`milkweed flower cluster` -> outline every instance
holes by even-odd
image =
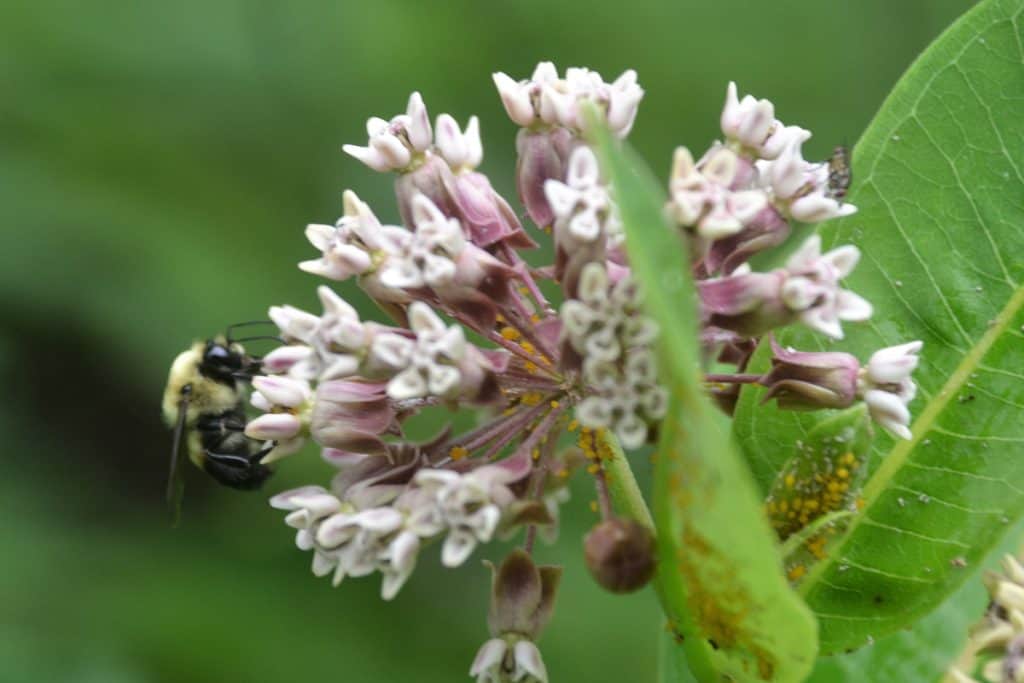
[[[1016,683],[1024,679],[1024,569],[1019,560],[1011,555],[1003,557],[1001,572],[989,572],[984,578],[990,601],[988,609],[982,620],[972,628],[965,655],[950,671],[950,679],[960,683]]]
[[[333,224],[308,225],[305,235],[317,254],[299,267],[330,282],[355,282],[383,311],[379,320],[366,320],[327,284],[319,286],[319,314],[284,305],[269,309],[284,344],[263,358],[264,376],[255,378],[252,405],[265,412],[247,424],[249,437],[277,442],[270,460],[294,453],[310,437],[338,472],[328,486],[312,485],[278,494],[270,502],[296,531],[296,545],[312,554],[313,572],[335,582],[379,572],[384,599],[391,599],[409,579],[422,552],[436,541],[445,567],[461,566],[479,545],[525,530],[524,550],[514,552],[495,572],[490,635],[471,668],[478,681],[547,681],[547,674],[535,642],[553,607],[558,571],[531,563],[534,535],[553,536],[569,478],[585,455],[602,497],[604,439],[613,435],[629,450],[650,442],[668,406],[656,361],[657,325],[642,312],[643,296],[631,271],[615,192],[589,140],[595,121],[621,140],[631,131],[644,92],[631,70],[609,83],[591,69],[573,68],[562,74],[544,62],[526,80],[495,73],[494,82],[508,115],[518,125],[516,187],[522,209],[515,209],[479,169],[484,157],[480,121],[472,116],[463,128],[447,113],[432,120],[420,93],[413,93],[403,114],[368,120],[366,145],[345,145],[344,150],[374,171],[393,175],[400,224],[388,225],[351,189],[343,193],[343,215]],[[839,408],[864,400],[881,426],[906,438],[918,342],[877,352],[864,367],[849,354],[800,352],[775,346],[771,369],[762,375],[743,374],[753,351],[774,330],[799,323],[835,340],[843,337],[841,322],[866,320],[871,304],[840,285],[856,265],[860,252],[850,245],[825,251],[812,236],[777,269],[757,273],[747,263],[752,255],[787,242],[792,221],[816,222],[853,213],[823,163],[805,162],[801,147],[811,133],[777,121],[771,102],[739,96],[730,83],[721,120],[723,139],[698,158],[683,146],[675,151],[665,215],[689,246],[698,285],[705,357],[735,366],[737,374],[707,375],[709,389],[727,409],[742,383],[761,383],[783,409]],[[468,432],[443,431],[425,443],[406,437],[409,420],[426,411],[469,409],[486,416]],[[593,573],[612,586],[643,584],[605,568]],[[553,261],[537,264],[529,252],[550,235]],[[616,548],[650,548],[653,540],[616,537]]]

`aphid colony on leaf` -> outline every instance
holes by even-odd
[[[561,570],[533,564],[534,539],[552,539],[573,471],[593,478],[601,521],[586,539],[587,566],[600,585],[620,593],[642,587],[654,572],[656,549],[650,528],[614,516],[609,471],[630,471],[619,448],[632,451],[656,440],[669,403],[657,352],[659,325],[648,314],[625,246],[629,230],[663,230],[688,252],[697,301],[679,301],[679,315],[699,314],[699,345],[708,389],[728,414],[736,406],[742,386],[757,384],[781,410],[854,409],[863,426],[870,418],[896,438],[908,438],[918,342],[882,349],[866,363],[844,352],[806,353],[769,343],[774,330],[797,324],[839,341],[844,323],[868,320],[872,305],[842,285],[861,255],[851,244],[823,251],[820,237],[812,235],[767,273],[752,270],[750,257],[787,242],[794,222],[813,223],[854,214],[856,207],[843,201],[851,179],[846,150],[837,150],[828,164],[806,161],[801,148],[811,132],[776,120],[772,102],[744,96],[730,82],[720,120],[723,139],[698,156],[681,146],[675,151],[662,224],[625,225],[616,190],[594,142],[595,124],[617,141],[629,135],[644,93],[631,69],[610,84],[588,68],[569,68],[562,77],[551,63],[541,63],[529,80],[494,74],[500,100],[516,125],[516,184],[522,207],[513,207],[480,170],[483,148],[476,116],[463,128],[447,113],[432,121],[420,93],[412,93],[404,114],[368,120],[366,145],[345,145],[343,150],[377,172],[393,174],[399,225],[387,225],[351,189],[342,193],[343,214],[332,224],[311,224],[305,234],[317,253],[299,268],[327,281],[356,283],[384,314],[367,320],[331,285],[318,286],[321,314],[283,305],[268,309],[282,345],[256,360],[225,338],[197,344],[174,362],[164,401],[164,414],[176,430],[170,498],[180,497],[178,462],[183,440],[194,463],[228,486],[251,489],[268,477],[267,461],[295,452],[310,438],[338,473],[328,481],[278,493],[270,501],[295,531],[295,545],[311,554],[312,573],[338,584],[347,578],[380,574],[382,598],[391,600],[411,577],[422,550],[437,543],[444,567],[461,567],[481,544],[522,534],[523,543],[495,572],[490,635],[470,669],[478,681],[544,681],[548,678],[535,641],[550,615]],[[782,476],[767,505],[779,535],[796,538],[825,514],[845,507],[864,468],[859,440],[836,444],[833,438]],[[472,411],[475,420],[452,420],[466,429],[441,428],[433,439],[414,442],[406,431],[411,416],[433,417],[441,411]],[[264,413],[246,422],[242,401],[251,381],[251,404]],[[568,432],[578,432],[578,449],[566,449]],[[552,250],[530,251],[549,238]]]

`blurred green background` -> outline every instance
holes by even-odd
[[[169,530],[162,499],[169,443],[157,409],[169,361],[192,340],[221,330],[226,323],[262,317],[268,304],[288,302],[315,310],[314,279],[294,267],[313,253],[301,234],[307,221],[330,222],[340,213],[341,189],[353,187],[386,219],[397,220],[387,177],[374,174],[340,153],[342,142],[363,143],[365,118],[398,114],[412,89],[421,90],[432,113],[482,117],[487,171],[498,189],[513,198],[514,133],[489,80],[495,69],[525,78],[539,59],[593,67],[610,79],[632,66],[648,92],[631,139],[663,177],[676,143],[701,149],[714,138],[726,82],[775,101],[780,119],[813,129],[810,151],[823,158],[837,142],[853,143],[900,74],[922,48],[970,4],[965,0],[713,2],[597,1],[311,2],[143,1],[6,2],[0,8],[0,355],[3,472],[0,478],[0,682],[462,681],[485,631],[488,575],[475,558],[458,571],[442,571],[432,548],[395,602],[380,602],[378,579],[353,580],[335,591],[309,573],[308,560],[263,496],[220,491],[191,469],[183,525]],[[598,591],[580,563],[580,537],[594,520],[588,483],[580,481],[558,545],[539,549],[539,559],[567,565],[558,611],[540,644],[554,681],[653,681],[658,612],[651,592],[619,598]],[[311,452],[286,462],[268,491],[327,478],[328,468]],[[475,557],[500,558],[503,548],[493,545]]]

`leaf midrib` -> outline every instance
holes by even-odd
[[[865,485],[863,495],[865,503],[863,511],[856,517],[830,557],[813,568],[799,588],[799,593],[804,597],[817,585],[819,577],[835,563],[835,558],[841,557],[843,549],[894,476],[903,466],[914,449],[947,406],[959,389],[966,385],[972,372],[977,369],[981,361],[999,338],[1007,332],[1016,314],[1024,305],[1024,287],[1018,287],[985,333],[964,357],[933,400],[928,403],[914,424],[912,440],[900,440]]]

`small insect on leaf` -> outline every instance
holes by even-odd
[[[835,147],[831,156],[828,161],[828,171],[827,192],[830,197],[837,200],[842,200],[846,195],[852,182],[852,173],[849,149],[844,144]]]

